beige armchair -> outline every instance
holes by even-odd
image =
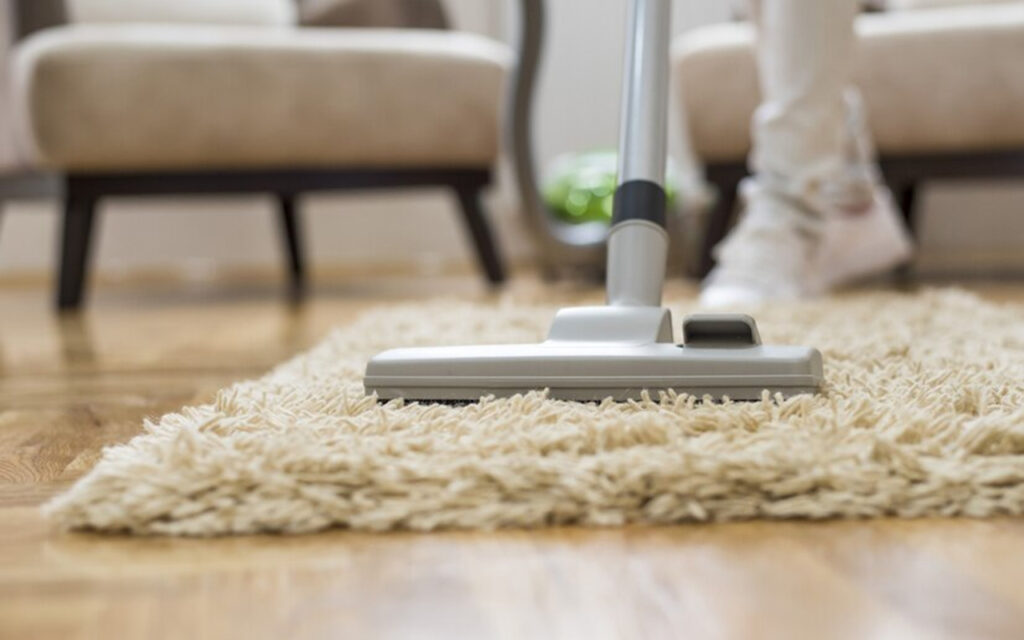
[[[864,95],[885,178],[896,195],[913,230],[916,192],[923,182],[936,179],[1024,177],[1024,25],[1024,2],[977,2],[963,6],[921,9],[921,5],[952,4],[951,0],[889,0],[890,11],[861,15],[857,27],[860,39],[855,78]],[[747,174],[745,159],[750,147],[750,119],[760,99],[753,52],[754,31],[749,24],[731,23],[701,28],[683,36],[673,48],[674,68],[686,120],[697,156],[704,162],[708,180],[717,187],[720,197],[710,216],[703,245],[701,272],[706,273],[712,265],[711,249],[726,235],[735,209],[737,183]]]
[[[101,200],[112,196],[263,192],[278,199],[293,292],[301,291],[304,271],[295,198],[309,191],[437,186],[453,190],[488,281],[499,283],[505,274],[479,195],[489,184],[499,147],[499,114],[512,55],[504,45],[472,34],[433,30],[316,29],[296,26],[296,8],[287,0],[22,0],[5,3],[4,47],[6,80],[0,102],[0,199],[54,191],[63,197],[64,207],[57,303],[62,310],[80,306],[86,277],[91,233]]]

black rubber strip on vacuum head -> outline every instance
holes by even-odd
[[[644,180],[632,180],[619,185],[614,196],[612,225],[631,220],[643,220],[657,224],[664,228],[667,224],[667,197],[663,188],[656,183]]]

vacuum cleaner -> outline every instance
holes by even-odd
[[[674,343],[672,313],[661,305],[670,236],[666,230],[666,197],[664,187],[667,153],[668,82],[671,0],[632,0],[630,11],[620,148],[620,166],[607,251],[607,305],[564,309],[556,314],[546,341],[538,344],[393,349],[377,355],[367,364],[364,387],[382,401],[400,398],[413,401],[474,402],[485,396],[507,397],[535,390],[547,390],[551,398],[576,401],[631,400],[668,391],[713,399],[758,400],[766,391],[786,396],[818,392],[824,380],[821,352],[811,347],[762,345],[754,318],[737,314],[709,314],[688,316],[682,323],[683,344]]]

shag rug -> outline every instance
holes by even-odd
[[[187,408],[146,424],[144,434],[123,445],[107,448],[94,470],[44,508],[63,528],[164,535],[203,536],[265,532],[308,533],[334,527],[373,531],[538,527],[569,524],[594,526],[750,519],[975,516],[1024,513],[1024,305],[995,305],[958,290],[931,290],[916,294],[860,293],[815,302],[774,306],[757,312],[765,342],[817,345],[825,355],[827,386],[823,395],[718,404],[677,394],[624,404],[578,404],[547,399],[542,392],[461,407],[378,402],[364,394],[361,378],[366,359],[383,348],[407,345],[538,341],[544,334],[559,300],[507,298],[493,305],[443,301],[370,311],[354,324],[337,329],[318,346],[259,379],[224,388],[210,405]],[[669,299],[679,320],[692,303]]]

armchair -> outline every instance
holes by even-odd
[[[56,305],[61,309],[78,309],[83,298],[93,229],[101,201],[114,196],[227,193],[268,193],[277,198],[292,292],[301,293],[305,271],[296,198],[307,192],[438,186],[456,194],[464,221],[488,282],[500,283],[506,275],[480,198],[498,154],[500,100],[512,60],[507,47],[482,37],[457,32],[299,28],[291,0],[10,0],[3,3],[4,92],[0,96],[0,199],[31,195],[60,195],[64,204]]]

